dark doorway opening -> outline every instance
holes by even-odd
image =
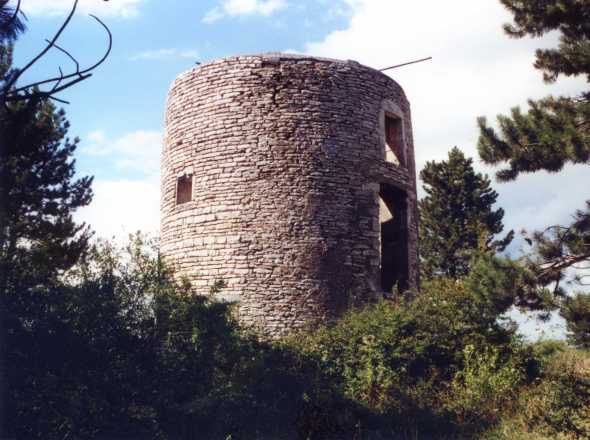
[[[393,293],[406,290],[409,286],[409,265],[408,242],[408,209],[407,196],[404,191],[392,186],[380,184],[380,234],[381,256],[380,266],[381,270],[381,287],[384,292]]]

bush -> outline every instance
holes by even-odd
[[[568,339],[575,347],[590,349],[590,293],[582,293],[580,292],[571,297],[566,297],[560,309],[560,314],[566,321],[568,332]]]
[[[590,357],[588,352],[569,350],[558,354],[548,363],[541,380],[522,397],[522,406],[528,428],[549,435],[568,435],[572,438],[590,438]]]
[[[551,361],[556,354],[562,353],[568,350],[568,347],[565,341],[557,340],[540,340],[536,342],[531,344],[531,348],[535,356],[540,361],[544,363]]]
[[[515,439],[530,440],[574,440],[590,438],[590,353],[565,347],[553,340],[540,343],[534,344],[535,351],[544,351],[548,346],[552,349],[559,348],[543,358],[543,373],[534,383],[520,388],[520,396],[503,415],[498,425],[483,435],[482,440],[511,440]]]
[[[487,279],[474,289],[475,278],[466,281],[441,279],[426,284],[413,300],[383,301],[349,312],[336,322],[270,344],[243,330],[232,317],[231,307],[192,295],[189,285],[177,285],[140,235],[122,252],[106,242],[96,247],[86,262],[64,277],[61,284],[16,295],[11,307],[10,370],[10,395],[12,432],[19,438],[62,438],[69,433],[88,438],[116,436],[223,439],[230,438],[314,439],[471,438],[486,425],[506,421],[514,402],[523,417],[518,423],[542,426],[545,433],[584,433],[588,401],[579,360],[570,375],[565,367],[554,367],[555,359],[569,352],[559,344],[537,344],[531,349],[517,340],[511,326],[500,323],[499,316],[509,305],[509,278],[497,284]],[[479,278],[491,276],[483,264],[472,271]],[[514,396],[526,390],[528,407]],[[534,382],[542,365],[545,379]]]
[[[293,337],[285,343],[288,347],[314,360],[342,395],[389,419],[391,428],[404,431],[419,426],[422,432],[451,432],[458,427],[468,429],[468,425],[482,422],[478,416],[485,413],[490,421],[496,420],[495,411],[514,394],[518,385],[534,377],[536,370],[531,352],[515,340],[512,328],[499,325],[494,303],[483,302],[461,281],[440,279],[426,285],[412,302],[398,301],[393,303],[385,300],[360,310],[350,311],[334,325]],[[485,402],[486,408],[477,408]],[[490,310],[482,310],[488,304]]]
[[[452,385],[450,406],[455,411],[462,422],[489,424],[497,421],[506,407],[516,396],[520,387],[526,381],[526,373],[523,362],[513,352],[507,359],[503,360],[497,347],[488,346],[478,352],[473,346],[469,345],[464,348],[464,367],[456,373]]]

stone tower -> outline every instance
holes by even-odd
[[[161,252],[166,260],[191,281],[197,293],[206,294],[217,279],[227,284],[218,295],[221,299],[236,302],[239,320],[267,335],[280,336],[307,323],[322,322],[337,315],[350,304],[364,303],[392,291],[418,286],[416,187],[410,106],[399,84],[384,74],[355,62],[282,54],[265,54],[231,57],[200,65],[180,75],[171,86],[167,104],[165,143],[162,158],[161,219]]]

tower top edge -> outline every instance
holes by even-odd
[[[197,74],[208,67],[224,64],[229,64],[243,62],[262,62],[279,64],[284,61],[310,62],[350,66],[371,72],[386,79],[401,88],[401,87],[393,78],[377,69],[371,67],[360,63],[354,60],[345,60],[301,54],[281,52],[264,52],[266,53],[245,54],[235,55],[218,58],[199,64],[181,73],[177,76],[175,81],[181,80],[184,77],[191,74]]]

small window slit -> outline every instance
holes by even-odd
[[[177,182],[177,187],[176,200],[177,204],[181,204],[189,202],[192,200],[193,175],[185,175],[178,177]]]
[[[386,161],[392,163],[399,165],[404,165],[404,155],[402,129],[402,119],[387,115],[385,117],[385,130],[386,152]]]

